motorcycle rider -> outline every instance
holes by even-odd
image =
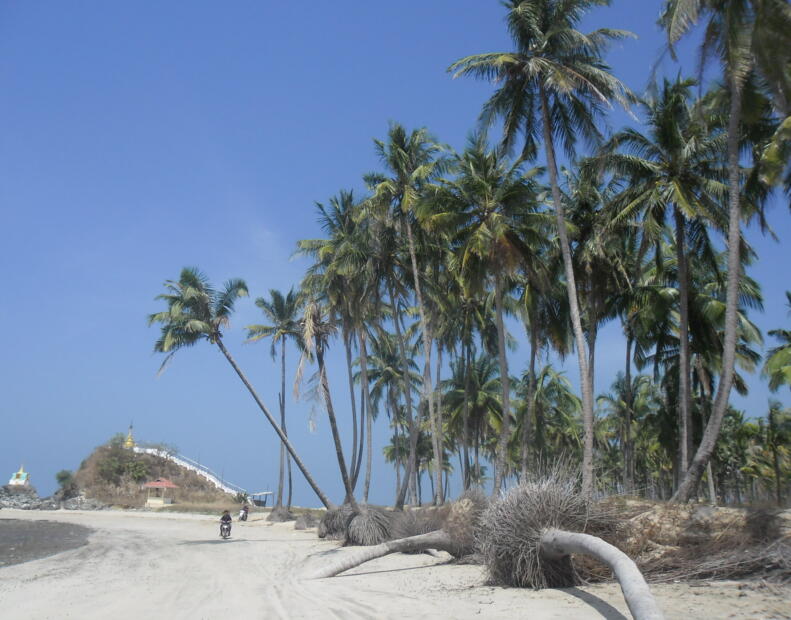
[[[239,519],[242,521],[246,521],[248,517],[249,507],[249,505],[245,503],[242,507],[240,511]]]
[[[230,530],[232,519],[229,510],[224,510],[222,516],[220,517],[221,529],[221,537],[222,535],[222,529],[223,525],[227,525],[230,534]]]

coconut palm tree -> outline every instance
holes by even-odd
[[[482,121],[488,125],[498,118],[503,118],[504,146],[511,147],[519,135],[524,136],[523,156],[531,157],[536,154],[539,136],[543,135],[559,241],[562,254],[570,312],[580,371],[585,432],[583,460],[583,491],[588,494],[593,490],[593,390],[589,374],[577,289],[564,213],[554,142],[559,139],[568,154],[573,153],[578,136],[591,142],[600,138],[594,120],[613,100],[626,106],[630,95],[625,86],[611,74],[601,58],[609,42],[629,36],[624,30],[600,29],[585,35],[576,29],[585,12],[596,6],[608,5],[610,0],[506,0],[507,24],[515,47],[514,51],[481,54],[460,59],[449,68],[455,76],[469,75],[494,81],[500,86],[483,107]]]
[[[716,57],[720,62],[729,98],[730,107],[727,118],[728,218],[727,233],[728,271],[723,368],[711,416],[698,449],[674,497],[674,501],[685,502],[692,498],[714,449],[727,407],[734,376],[737,342],[739,280],[741,276],[740,237],[742,174],[740,156],[741,133],[744,114],[743,97],[745,84],[754,71],[766,79],[775,94],[786,94],[787,69],[791,53],[791,10],[785,0],[667,0],[661,20],[672,46],[702,18],[706,23],[699,55],[703,61]],[[780,106],[787,109],[787,100]]]
[[[689,278],[688,259],[690,238],[697,232],[697,239],[705,239],[706,222],[723,229],[724,217],[719,206],[727,194],[726,176],[721,161],[724,144],[723,136],[704,117],[691,101],[691,91],[695,81],[678,79],[673,82],[665,80],[656,96],[650,97],[645,101],[647,135],[635,129],[625,129],[613,136],[602,149],[599,161],[610,170],[628,180],[627,189],[618,197],[612,221],[617,223],[629,219],[639,219],[649,240],[656,239],[664,224],[667,212],[671,211],[675,229],[675,246],[678,277],[679,341],[679,416],[680,422],[679,459],[682,472],[688,467],[692,443],[691,422],[692,417],[689,318]]]
[[[279,397],[281,419],[280,424],[283,433],[287,436],[285,397],[286,363],[285,345],[287,340],[291,339],[300,346],[301,332],[298,320],[298,315],[302,301],[292,287],[285,296],[279,291],[271,289],[269,299],[260,297],[255,300],[255,304],[261,309],[270,325],[256,324],[247,326],[249,342],[255,342],[265,338],[271,338],[270,354],[275,360],[277,343],[280,343],[281,371],[281,389]],[[278,488],[274,509],[282,509],[285,470],[288,469],[288,497],[286,511],[290,511],[292,495],[291,478],[291,464],[286,453],[285,446],[281,444]]]
[[[473,454],[473,464],[468,474],[469,482],[479,484],[482,479],[481,446],[497,427],[502,428],[503,409],[502,404],[502,388],[499,373],[499,364],[491,357],[487,355],[476,356],[473,349],[468,360],[460,360],[451,364],[451,377],[442,382],[443,398],[449,433],[463,441],[470,440]]]
[[[360,509],[355,499],[347,464],[345,459],[335,411],[332,399],[325,359],[325,354],[329,345],[330,338],[335,334],[337,327],[332,320],[330,308],[314,300],[309,300],[306,305],[302,321],[302,339],[304,343],[304,350],[300,365],[304,364],[308,357],[315,355],[319,373],[319,387],[327,413],[339,468],[346,495],[345,499],[351,506],[355,513],[359,513]]]
[[[149,325],[156,323],[162,324],[160,338],[156,341],[154,350],[167,355],[160,369],[163,370],[178,350],[192,346],[203,340],[217,346],[244,384],[292,457],[308,483],[325,506],[330,509],[334,505],[319,487],[290,442],[287,436],[279,426],[223,343],[221,330],[227,327],[237,299],[248,294],[245,282],[240,279],[229,279],[221,290],[215,290],[210,284],[207,277],[197,269],[189,267],[182,269],[178,281],[168,280],[164,284],[167,292],[156,297],[167,304],[167,309],[150,315],[148,319]]]
[[[778,346],[770,350],[763,369],[763,374],[769,378],[769,386],[772,391],[776,391],[781,385],[787,385],[791,388],[791,330],[787,329],[777,329],[767,332],[781,343]],[[786,291],[787,305],[791,315],[791,291]]]
[[[419,313],[423,344],[424,367],[423,398],[427,403],[432,430],[432,438],[436,462],[440,464],[436,472],[436,490],[438,496],[443,496],[442,487],[441,446],[436,442],[439,435],[438,421],[433,402],[429,395],[431,387],[431,348],[430,335],[421,288],[421,270],[418,264],[412,221],[420,190],[442,172],[443,160],[439,156],[442,149],[424,127],[409,132],[400,124],[392,123],[388,132],[387,141],[374,140],[375,148],[380,161],[386,169],[386,173],[366,175],[366,181],[373,194],[368,202],[371,210],[380,213],[393,211],[395,221],[400,222],[407,238],[415,296]],[[412,445],[416,443],[416,429],[412,428]]]
[[[310,266],[301,286],[303,290],[326,301],[328,308],[336,318],[340,327],[346,355],[347,376],[352,416],[352,448],[349,468],[351,472],[352,486],[356,485],[359,462],[362,458],[365,415],[361,410],[361,423],[358,434],[358,413],[353,381],[352,358],[352,346],[355,336],[359,337],[359,309],[366,296],[361,286],[363,281],[360,277],[365,261],[365,255],[359,248],[363,225],[355,218],[357,205],[352,191],[342,190],[336,195],[330,198],[327,205],[316,202],[319,223],[327,238],[298,241],[298,251],[313,258],[314,264]]]
[[[522,161],[510,162],[497,150],[488,150],[484,136],[472,136],[465,151],[455,159],[454,165],[457,175],[451,179],[443,179],[427,192],[427,198],[419,211],[419,220],[429,230],[443,232],[450,241],[451,249],[450,269],[458,272],[472,290],[478,293],[490,277],[493,281],[497,334],[497,349],[503,395],[502,400],[503,415],[501,433],[497,446],[496,469],[493,494],[499,494],[506,469],[507,446],[511,435],[510,387],[506,349],[506,334],[503,320],[505,283],[527,257],[534,258],[535,248],[525,243],[525,238],[536,236],[536,231],[541,231],[545,216],[537,212],[539,186],[534,180],[538,169],[522,172]]]

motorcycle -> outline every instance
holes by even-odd
[[[240,521],[247,521],[248,516],[248,512],[249,510],[247,506],[245,506],[240,510],[239,515],[239,517],[238,517]]]
[[[220,536],[224,539],[229,538],[231,533],[231,522],[220,521]]]

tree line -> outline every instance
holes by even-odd
[[[791,412],[773,401],[764,420],[749,420],[729,405],[730,391],[747,392],[744,375],[762,368],[773,390],[791,385],[791,335],[784,328],[769,332],[780,344],[761,360],[762,335],[748,315],[763,308],[760,287],[746,272],[757,256],[742,235],[742,225],[754,220],[765,226],[764,211],[773,193],[791,193],[791,7],[782,0],[666,0],[660,19],[672,56],[677,42],[701,23],[700,58],[716,67],[719,78],[709,83],[684,77],[658,80],[639,98],[617,78],[603,59],[609,44],[631,33],[605,28],[584,34],[577,29],[584,14],[610,0],[510,0],[504,3],[511,50],[464,57],[448,67],[453,76],[490,80],[496,86],[462,152],[455,152],[422,127],[410,130],[393,122],[384,140],[373,140],[381,170],[364,175],[365,193],[343,190],[316,207],[323,238],[298,241],[298,251],[312,262],[298,289],[256,299],[267,323],[248,327],[249,340],[270,339],[272,357],[280,356],[279,421],[275,419],[221,340],[238,297],[249,294],[243,280],[232,280],[216,290],[199,270],[190,267],[166,284],[165,310],[149,317],[163,328],[155,349],[168,355],[204,339],[217,346],[230,362],[281,439],[281,463],[276,506],[282,510],[286,477],[290,508],[292,459],[326,507],[334,505],[314,480],[288,438],[286,408],[286,343],[291,341],[300,357],[297,384],[310,363],[318,367],[313,383],[327,413],[347,504],[367,503],[371,482],[374,423],[388,423],[393,432],[383,456],[396,468],[395,507],[420,502],[426,473],[434,503],[444,502],[451,472],[458,471],[465,489],[490,479],[493,493],[541,464],[561,456],[579,460],[584,496],[605,489],[689,502],[705,480],[711,498],[735,502],[770,498],[782,504],[791,476]],[[603,325],[617,320],[625,336],[624,363],[607,394],[593,394],[598,337]],[[327,349],[340,343],[345,353],[351,437],[341,437],[325,362]],[[631,111],[641,123],[609,134],[602,129],[602,115],[615,104]],[[516,370],[509,363],[513,326],[523,327],[530,347],[527,368]],[[580,395],[549,360],[577,355]]]

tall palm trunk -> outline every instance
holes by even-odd
[[[591,495],[593,488],[593,390],[585,352],[585,340],[582,327],[575,279],[560,190],[557,175],[557,167],[547,98],[544,86],[540,85],[540,94],[545,147],[562,256],[573,331],[577,350],[581,384],[583,424],[584,430],[582,474],[582,493],[587,496]]]
[[[633,338],[629,324],[629,320],[627,319],[626,329],[627,333],[627,340],[624,381],[625,385],[624,430],[624,468],[623,475],[625,491],[628,495],[634,491],[634,469],[632,449],[631,429],[632,415],[634,404],[634,396],[632,388],[631,365]]]
[[[496,469],[494,477],[493,492],[493,497],[497,496],[500,492],[506,468],[508,442],[510,438],[510,383],[505,346],[505,331],[503,319],[502,279],[499,271],[495,271],[495,290],[496,322],[498,341],[498,357],[502,390],[502,418],[501,431],[497,446],[495,464]]]
[[[367,445],[365,475],[363,490],[363,502],[367,504],[370,486],[372,469],[372,432],[373,414],[370,399],[370,392],[367,365],[367,335],[363,326],[358,331],[358,335],[360,354],[361,376],[362,383],[366,422],[366,439]]]
[[[689,455],[692,436],[691,429],[690,354],[689,329],[689,283],[686,250],[686,223],[683,215],[678,208],[674,207],[677,264],[678,268],[679,292],[679,429],[679,455],[680,473],[683,475],[689,465]]]
[[[442,480],[444,473],[444,435],[442,406],[441,373],[443,358],[443,349],[439,341],[437,341],[436,383],[436,405],[435,409],[438,420],[438,425],[437,429],[438,433],[437,438],[441,460],[436,466],[439,470],[439,476]],[[443,485],[437,490],[438,504],[440,505],[444,504],[447,489],[443,479]]]
[[[287,436],[279,426],[231,355],[225,347],[221,339],[215,341],[219,348],[252,396],[259,407],[275,431],[307,481],[325,507],[329,509],[334,507],[334,505],[319,487],[290,442]]]
[[[530,458],[530,434],[531,426],[535,413],[535,403],[536,381],[535,365],[537,354],[537,341],[535,323],[531,319],[530,336],[530,350],[529,373],[527,397],[527,410],[526,414],[527,418],[523,422],[522,451],[522,458],[521,475],[523,479],[527,476]]]
[[[346,494],[346,501],[350,503],[352,508],[355,512],[359,511],[354,495],[344,456],[342,444],[337,424],[337,420],[331,398],[324,357],[323,347],[319,343],[316,347],[316,357],[319,368],[321,388],[326,406],[340,471]]]
[[[696,491],[705,469],[714,450],[728,404],[730,392],[733,385],[738,317],[738,299],[741,267],[740,252],[740,179],[739,146],[742,104],[742,85],[733,74],[729,78],[730,94],[730,111],[727,142],[728,156],[729,198],[728,255],[727,259],[728,265],[722,370],[712,413],[695,456],[672,500],[678,502],[688,502]]]
[[[470,486],[470,464],[469,453],[470,439],[469,416],[470,383],[471,349],[471,344],[467,342],[464,346],[464,358],[463,362],[464,370],[464,401],[462,411],[462,422],[463,426],[462,433],[462,438],[464,465],[463,473],[464,479],[464,490],[466,491]]]
[[[436,465],[436,491],[438,496],[442,496],[442,456],[440,446],[436,443],[439,435],[438,423],[432,400],[429,393],[432,384],[430,371],[431,347],[428,328],[420,285],[420,281],[413,235],[410,221],[408,216],[404,215],[403,219],[406,229],[416,297],[420,318],[425,366],[423,382],[423,395],[428,404],[430,421],[432,429],[432,445],[434,452],[434,458]]]
[[[283,433],[287,436],[285,412],[285,339],[281,339],[281,390],[279,396],[279,401],[281,418],[280,425],[283,430]],[[280,462],[278,488],[275,508],[282,508],[284,482],[287,454],[284,446],[281,442],[280,449]]]
[[[351,336],[348,329],[344,325],[343,332],[343,339],[346,357],[347,377],[349,387],[352,416],[352,445],[351,458],[348,467],[350,471],[350,477],[353,492],[356,485],[356,471],[358,439],[357,414],[356,399],[354,389],[352,362],[351,340]]]
[[[395,509],[399,510],[403,509],[407,490],[414,480],[413,473],[416,469],[417,427],[414,421],[410,386],[409,385],[409,368],[407,363],[406,348],[400,322],[400,318],[396,312],[397,307],[395,293],[391,285],[390,292],[391,308],[398,344],[400,360],[402,367],[402,379],[406,409],[408,431],[409,435],[409,450],[402,487],[397,494]],[[416,490],[413,485],[413,492]]]

